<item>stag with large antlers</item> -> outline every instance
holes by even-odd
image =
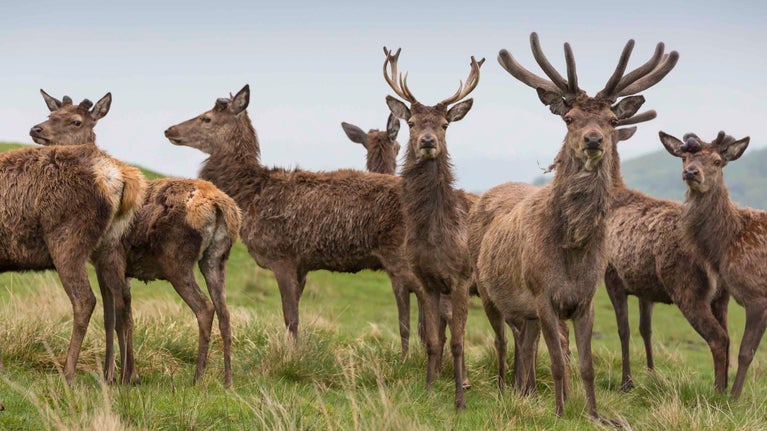
[[[555,162],[556,175],[552,183],[542,188],[509,187],[509,196],[516,204],[500,211],[484,231],[471,229],[471,233],[482,235],[476,267],[479,292],[489,319],[496,333],[496,347],[504,345],[504,322],[526,321],[522,344],[536,337],[541,328],[549,352],[554,383],[557,416],[564,415],[565,360],[560,341],[560,320],[573,319],[581,373],[590,417],[601,421],[596,405],[591,344],[593,321],[593,296],[607,266],[607,216],[614,190],[613,148],[620,136],[620,125],[633,124],[653,118],[653,112],[635,115],[645,99],[635,94],[655,84],[672,69],[678,58],[676,51],[664,56],[660,48],[650,61],[624,76],[633,41],[629,41],[614,72],[603,89],[592,98],[578,87],[574,56],[569,44],[564,45],[568,79],[563,78],[551,65],[543,53],[537,35],[533,32],[530,39],[534,57],[549,79],[542,78],[525,69],[505,50],[500,51],[498,59],[503,68],[523,83],[536,89],[541,101],[566,122],[567,134]],[[515,354],[527,355],[524,364],[534,364],[535,351],[521,350]]]
[[[449,294],[452,311],[448,323],[451,334],[450,345],[453,358],[455,385],[455,407],[465,408],[464,386],[468,384],[463,358],[463,339],[468,310],[468,298],[471,270],[466,240],[466,218],[471,205],[470,200],[464,192],[453,188],[453,175],[446,144],[445,136],[448,125],[463,118],[471,108],[474,99],[462,100],[475,89],[479,81],[479,70],[485,59],[477,61],[472,56],[469,77],[452,96],[431,107],[418,102],[407,86],[407,75],[397,73],[397,64],[401,49],[394,54],[384,47],[386,58],[383,68],[385,80],[398,96],[409,102],[410,106],[391,96],[387,96],[386,100],[392,114],[408,123],[410,134],[402,176],[402,202],[406,227],[406,248],[410,264],[426,291],[426,299],[423,307],[428,360],[426,385],[430,388],[438,370],[442,350],[437,331],[440,294]]]
[[[723,169],[727,164],[740,158],[748,146],[751,138],[747,137],[738,140],[722,132],[710,143],[703,141],[694,134],[688,133],[681,140],[660,131],[661,142],[670,154],[683,159],[682,179],[687,183],[687,193],[681,216],[681,228],[685,243],[692,254],[705,260],[717,273],[738,304],[745,308],[746,322],[738,357],[738,367],[731,394],[737,399],[741,394],[747,372],[767,326],[767,269],[764,264],[767,259],[767,212],[737,206],[731,201],[723,176]]]

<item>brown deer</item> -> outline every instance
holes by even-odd
[[[232,383],[230,351],[232,338],[229,313],[225,301],[225,276],[226,264],[231,247],[237,239],[240,226],[240,212],[233,200],[207,181],[168,178],[149,181],[143,205],[137,210],[132,226],[109,254],[94,262],[102,293],[113,296],[104,301],[107,340],[105,373],[109,381],[114,375],[113,332],[117,329],[123,367],[122,381],[126,382],[138,379],[133,356],[131,298],[129,277],[145,281],[161,279],[169,282],[195,314],[198,325],[198,353],[194,381],[198,381],[203,375],[207,359],[214,313],[218,316],[224,354],[224,381],[228,388]],[[93,106],[87,99],[79,104],[64,103],[40,90],[50,111],[48,120],[33,127],[30,133],[38,143],[49,145],[80,146],[95,142],[94,126],[109,112],[112,98],[109,92]],[[206,297],[195,280],[193,268],[198,265],[206,282],[211,300]]]
[[[466,219],[471,203],[464,192],[453,188],[454,179],[447,149],[445,136],[448,125],[462,119],[472,107],[473,99],[462,100],[476,88],[483,59],[478,62],[472,56],[470,72],[465,85],[461,84],[456,93],[433,106],[429,106],[419,103],[407,86],[406,79],[397,73],[397,64],[401,49],[394,54],[384,48],[386,58],[383,68],[385,80],[398,96],[408,102],[410,106],[391,96],[387,96],[386,100],[392,114],[408,123],[410,134],[402,176],[402,203],[407,230],[406,245],[409,262],[426,292],[426,301],[423,305],[428,358],[426,386],[430,387],[438,370],[442,350],[437,331],[441,294],[449,294],[452,311],[448,323],[451,334],[450,345],[453,358],[456,408],[465,408],[464,385],[467,381],[463,357],[464,332],[468,310],[468,298],[472,272],[467,246]],[[389,77],[387,66],[391,68]]]
[[[675,304],[692,326],[708,343],[713,359],[716,391],[724,391],[727,386],[729,339],[727,331],[727,307],[730,294],[709,277],[709,272],[704,261],[685,249],[680,225],[681,203],[661,199],[657,199],[626,187],[620,174],[618,150],[614,146],[612,160],[616,167],[613,180],[615,191],[613,196],[612,211],[608,219],[608,266],[605,275],[605,285],[615,311],[622,352],[622,390],[629,390],[634,386],[630,371],[629,348],[629,328],[627,304],[627,295],[636,295],[639,300],[639,326],[645,349],[648,370],[654,369],[651,339],[652,329],[651,322],[654,302]]]
[[[349,170],[326,172],[311,172],[264,167],[260,160],[260,145],[246,110],[251,95],[247,85],[232,97],[218,99],[212,109],[166,130],[165,135],[174,144],[196,148],[210,155],[203,165],[200,176],[212,182],[232,197],[243,210],[242,239],[257,264],[274,272],[281,294],[285,324],[292,336],[296,339],[299,321],[298,307],[308,272],[320,269],[342,272],[355,272],[365,269],[383,269],[390,277],[398,308],[402,357],[408,352],[410,300],[408,292],[421,290],[407,263],[404,251],[405,232],[399,195],[401,181],[399,177]]]
[[[400,127],[399,119],[390,114],[387,121],[387,127],[385,131],[380,131],[376,129],[371,129],[367,133],[358,127],[350,123],[342,122],[341,125],[348,138],[353,142],[360,144],[366,149],[366,166],[368,171],[384,174],[394,175],[396,171],[396,161],[397,155],[400,149],[400,145],[396,140]]]
[[[738,304],[745,308],[746,322],[738,357],[738,368],[731,393],[734,398],[738,398],[742,391],[747,371],[767,326],[767,269],[764,264],[767,254],[767,212],[737,206],[730,199],[723,175],[723,168],[730,162],[739,159],[749,145],[750,137],[737,140],[721,131],[713,142],[705,142],[692,133],[684,134],[683,141],[660,131],[660,140],[669,153],[683,159],[682,178],[687,185],[686,199],[681,214],[681,229],[685,244],[693,255],[706,261],[718,275]]]
[[[0,219],[0,237],[4,245],[0,248],[0,271],[18,271],[56,269],[73,307],[73,329],[63,373],[67,382],[72,382],[80,350],[96,301],[89,282],[86,267],[88,259],[96,261],[108,254],[129,226],[144,197],[145,181],[139,170],[110,157],[91,143],[75,147],[56,146],[15,150],[0,155],[0,205],[3,209]],[[45,136],[36,136],[35,142],[45,143]],[[72,100],[66,97],[62,103],[72,104]],[[99,112],[89,112],[97,117]]]
[[[573,319],[581,373],[590,417],[602,421],[596,407],[591,341],[593,322],[593,296],[607,266],[607,215],[614,192],[612,150],[618,139],[617,126],[639,122],[633,117],[645,100],[642,96],[633,96],[660,81],[674,66],[678,58],[677,52],[657,56],[630,73],[623,75],[634,43],[630,40],[624,49],[616,69],[603,90],[591,97],[578,87],[574,56],[568,43],[564,45],[568,79],[563,78],[551,65],[543,53],[536,32],[530,38],[533,55],[550,80],[542,78],[525,69],[505,50],[500,51],[498,59],[504,69],[523,83],[536,89],[541,101],[566,122],[567,134],[555,162],[556,172],[553,182],[539,190],[524,186],[510,187],[509,195],[516,203],[491,221],[482,237],[476,266],[478,287],[489,319],[496,333],[496,347],[505,322],[525,322],[522,344],[529,342],[542,330],[549,353],[555,387],[556,415],[564,414],[565,368],[559,328],[560,320]],[[522,348],[517,354],[525,355],[522,364],[534,364],[534,351]],[[637,118],[642,121],[648,117],[640,114]]]

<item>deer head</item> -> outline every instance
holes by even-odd
[[[661,131],[659,134],[661,142],[671,155],[682,158],[683,162],[682,178],[690,190],[701,193],[705,193],[722,184],[724,166],[729,162],[739,159],[748,146],[750,138],[746,137],[738,140],[720,131],[716,139],[709,143],[703,141],[693,133],[688,133],[683,136],[684,143],[676,138]]]
[[[373,172],[393,174],[396,170],[396,158],[401,146],[396,140],[400,127],[400,121],[392,114],[390,114],[387,123],[387,127],[385,131],[380,131],[376,129],[372,129],[366,133],[358,127],[350,123],[342,122],[341,125],[344,131],[351,141],[362,145],[367,151],[367,167],[369,171]]]
[[[526,85],[535,88],[541,101],[550,108],[551,112],[561,117],[568,127],[564,145],[577,159],[581,160],[585,169],[591,171],[600,163],[605,153],[612,151],[615,142],[613,133],[616,127],[651,120],[655,115],[654,110],[635,115],[644,102],[644,97],[635,95],[660,81],[676,64],[679,55],[675,51],[664,55],[664,43],[659,43],[654,54],[650,60],[630,73],[624,74],[634,44],[634,40],[629,40],[624,49],[615,70],[603,89],[593,97],[588,96],[578,85],[574,56],[569,43],[564,44],[567,73],[567,80],[554,68],[543,53],[537,34],[532,32],[530,40],[534,58],[549,79],[542,78],[526,69],[505,49],[499,52],[498,61],[505,70]]]
[[[233,135],[235,130],[239,127],[239,117],[248,107],[250,94],[249,85],[245,85],[237,94],[228,98],[221,98],[217,99],[212,109],[184,122],[180,123],[169,128],[164,133],[172,144],[188,146],[210,154],[217,150],[216,143],[227,142],[226,137]]]
[[[384,47],[386,58],[383,66],[384,78],[398,96],[410,103],[410,107],[401,101],[391,96],[386,96],[386,101],[392,113],[397,117],[406,121],[410,130],[408,158],[414,157],[415,161],[432,160],[446,153],[445,133],[449,124],[462,119],[472,107],[473,99],[462,100],[476,88],[479,80],[479,69],[484,62],[484,58],[477,62],[472,55],[471,60],[471,68],[465,85],[461,82],[456,93],[433,106],[428,106],[418,102],[407,86],[407,74],[403,75],[397,73],[397,64],[401,49],[394,54]],[[391,67],[391,78],[388,74],[387,66]]]
[[[74,105],[70,97],[64,96],[61,101],[49,95],[41,89],[40,91],[50,112],[48,120],[31,128],[29,133],[35,142],[41,145],[81,145],[95,142],[94,128],[97,122],[109,112],[112,99],[111,93],[107,93],[94,105],[90,100],[84,99],[80,104]]]

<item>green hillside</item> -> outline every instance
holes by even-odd
[[[32,147],[36,147],[36,145],[32,145],[13,143],[0,143],[0,153],[12,150],[23,148]],[[135,166],[140,169],[146,178],[151,180],[163,177],[164,175],[148,169],[144,168],[140,166]]]

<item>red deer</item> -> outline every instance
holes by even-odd
[[[654,198],[626,187],[620,174],[618,150],[614,147],[612,160],[616,167],[613,182],[615,189],[612,205],[612,211],[608,219],[608,266],[605,275],[605,285],[615,311],[622,352],[622,390],[629,390],[634,386],[630,371],[629,348],[629,328],[627,304],[627,295],[636,295],[639,300],[639,327],[644,343],[648,369],[654,369],[651,339],[652,330],[651,323],[654,302],[674,303],[697,332],[703,337],[709,346],[714,361],[715,389],[723,392],[727,386],[729,339],[727,331],[727,306],[729,302],[729,293],[709,277],[709,272],[703,260],[685,250],[680,225],[681,203]]]
[[[280,290],[285,325],[296,340],[299,321],[298,307],[308,272],[320,269],[343,272],[355,272],[365,269],[383,269],[390,277],[397,302],[402,356],[407,355],[409,335],[409,292],[421,290],[408,266],[404,251],[404,226],[399,195],[401,181],[398,177],[350,170],[327,172],[311,172],[264,167],[260,160],[260,145],[246,110],[249,103],[250,91],[247,85],[233,97],[218,99],[212,109],[166,130],[165,135],[174,144],[196,148],[210,155],[203,165],[199,176],[212,182],[233,198],[243,210],[242,239],[257,264],[274,272]]]
[[[542,330],[549,353],[555,387],[556,415],[564,414],[565,361],[560,338],[560,320],[573,319],[581,373],[590,417],[602,421],[596,405],[591,344],[593,321],[593,297],[607,267],[607,215],[614,192],[612,150],[618,138],[617,126],[650,119],[642,114],[632,119],[644,101],[643,96],[632,96],[659,82],[676,64],[679,54],[658,55],[629,74],[623,75],[634,43],[630,40],[624,49],[616,69],[603,90],[592,98],[579,88],[573,54],[569,44],[565,43],[566,79],[553,68],[543,53],[536,33],[532,33],[530,39],[534,57],[549,79],[542,78],[525,69],[505,50],[500,51],[498,60],[508,72],[523,83],[536,89],[541,101],[566,122],[567,134],[555,162],[556,172],[553,182],[537,190],[524,185],[510,186],[508,198],[516,202],[493,219],[482,236],[476,267],[476,278],[486,313],[496,333],[496,346],[502,346],[504,322],[526,322],[521,344],[529,343]],[[533,364],[535,351],[522,348],[516,353],[524,355],[523,364]]]
[[[467,382],[463,357],[464,333],[468,310],[468,298],[472,272],[467,246],[466,218],[472,202],[464,192],[453,188],[454,179],[447,149],[445,136],[448,125],[462,119],[472,107],[473,99],[462,100],[478,85],[480,67],[484,61],[471,58],[471,69],[465,85],[461,84],[456,93],[431,107],[418,102],[407,86],[406,79],[397,73],[397,64],[400,50],[395,54],[384,48],[386,59],[383,66],[384,78],[397,95],[408,102],[410,106],[391,96],[387,96],[386,100],[392,114],[408,123],[410,134],[402,176],[402,203],[407,227],[406,246],[409,262],[426,292],[426,300],[423,304],[428,361],[426,386],[430,387],[438,370],[442,348],[439,343],[437,329],[441,294],[449,294],[452,311],[448,324],[451,332],[450,346],[453,358],[456,408],[465,408],[464,386]],[[392,69],[389,77],[387,65]]]
[[[368,171],[384,174],[394,175],[396,171],[396,158],[401,146],[396,140],[400,127],[400,121],[390,113],[387,123],[387,127],[385,131],[380,131],[376,129],[371,129],[367,133],[358,127],[352,124],[344,122],[341,123],[343,129],[349,139],[354,142],[362,145],[366,150],[366,166]]]
[[[683,137],[684,142],[660,131],[660,140],[669,153],[683,159],[682,177],[687,185],[686,199],[681,214],[681,230],[687,247],[693,255],[706,261],[718,275],[737,303],[745,308],[746,322],[738,357],[738,368],[731,392],[735,399],[741,394],[747,372],[767,326],[767,269],[764,264],[767,254],[767,212],[739,207],[730,200],[723,176],[723,169],[727,164],[740,158],[748,146],[750,138],[736,139],[722,132],[711,143],[703,141],[690,132]]]
[[[198,381],[204,373],[209,347],[214,311],[218,317],[224,352],[224,378],[226,387],[232,384],[230,351],[232,338],[229,314],[225,300],[225,277],[226,263],[231,247],[237,238],[240,226],[240,212],[234,201],[207,181],[169,178],[149,181],[143,205],[137,210],[132,226],[108,255],[101,257],[95,264],[102,292],[114,292],[114,306],[105,303],[105,321],[110,320],[107,330],[107,349],[105,370],[110,377],[114,375],[114,361],[113,338],[115,316],[123,368],[122,381],[126,382],[137,379],[133,356],[131,295],[128,277],[146,281],[161,279],[169,282],[195,314],[198,325],[198,353],[194,381]],[[96,103],[93,109],[99,115],[91,115],[89,111],[92,103],[86,99],[78,105],[63,103],[41,90],[44,99],[51,112],[48,120],[33,127],[31,133],[36,141],[44,145],[80,146],[95,142],[94,128],[98,120],[107,114],[111,105],[111,97],[109,93]],[[206,297],[195,280],[193,268],[198,265],[206,282],[211,300]]]
[[[72,383],[82,344],[96,301],[89,282],[86,267],[88,259],[97,260],[113,247],[129,226],[144,197],[145,181],[139,170],[122,163],[99,150],[93,143],[74,147],[56,146],[15,150],[0,155],[0,205],[3,209],[0,219],[0,237],[4,243],[0,250],[0,271],[56,270],[73,307],[73,328],[63,372],[66,381]],[[37,143],[45,143],[46,137],[34,137]],[[72,104],[71,99],[65,98],[62,103]],[[88,116],[99,116],[98,112],[93,111]]]

